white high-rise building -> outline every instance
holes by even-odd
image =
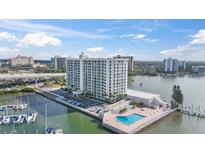
[[[178,69],[178,61],[179,60],[170,58],[168,59],[164,59],[164,72],[176,72]]]
[[[88,93],[94,97],[98,99],[104,100],[107,101],[114,101],[118,100],[121,96],[125,95],[127,91],[127,86],[128,64],[128,59],[98,58],[89,58],[83,55],[83,53],[78,57],[80,58],[68,58],[67,61],[67,84],[69,89],[83,93]]]

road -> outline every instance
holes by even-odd
[[[0,74],[0,80],[4,80],[17,79],[27,79],[25,78],[31,79],[35,78],[50,77],[61,77],[66,76],[66,73],[22,73],[20,74]]]

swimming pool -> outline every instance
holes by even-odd
[[[135,122],[140,120],[144,118],[144,116],[134,113],[135,114],[133,114],[126,116],[117,116],[116,120],[123,123],[123,124],[128,125],[135,123]]]

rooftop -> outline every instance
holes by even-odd
[[[147,99],[151,99],[155,97],[160,97],[160,95],[158,94],[156,94],[145,92],[140,91],[131,89],[127,89],[127,95],[141,97]]]

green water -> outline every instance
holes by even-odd
[[[16,130],[17,133],[25,133],[29,134],[38,133],[44,133],[45,125],[45,103],[47,103],[48,115],[47,117],[48,121],[48,127],[53,127],[57,129],[63,128],[64,133],[75,134],[97,134],[112,133],[101,127],[100,121],[83,114],[65,106],[43,97],[34,93],[30,94],[24,94],[22,98],[18,96],[16,99],[15,95],[8,95],[0,96],[0,103],[3,104],[7,103],[8,104],[18,103],[22,101],[29,104],[30,108],[29,109],[30,111],[39,113],[36,122],[31,124],[13,125],[0,125],[0,133],[9,133],[13,130]],[[169,101],[171,98],[172,89],[173,85],[177,84],[181,86],[182,91],[184,95],[184,105],[187,106],[193,105],[196,107],[200,106],[201,110],[205,110],[205,77],[191,77],[187,76],[185,77],[169,78],[159,77],[137,76],[133,76],[128,78],[128,88],[150,92],[160,94],[163,100]],[[140,133],[151,134],[163,134],[178,134],[205,133],[205,119],[190,116],[175,112],[141,131]],[[139,86],[141,82],[143,85]]]
[[[131,76],[133,77],[129,77],[128,83],[128,87],[133,89],[150,92],[154,93],[161,94],[161,98],[164,100],[169,101],[171,100],[172,88],[175,84],[180,85],[183,93],[184,95],[184,105],[187,106],[192,106],[196,107],[200,106],[202,112],[203,111],[205,110],[205,77],[193,77],[189,76],[172,78],[159,77],[159,76],[155,77],[143,76]],[[157,133],[159,134],[163,133],[170,134],[168,133],[175,134],[179,134],[183,133],[186,134],[197,133],[195,134],[201,133],[205,133],[205,119],[203,119],[186,115],[176,112],[172,114],[157,122],[143,130],[139,133],[144,133],[153,134]],[[140,86],[140,83],[142,83],[142,86]]]
[[[1,125],[0,128],[0,133],[11,133],[14,129],[17,133],[24,134],[22,133],[31,134],[40,133],[44,133],[45,127],[45,103],[47,103],[47,126],[49,127],[53,127],[56,129],[63,129],[64,133],[75,134],[97,134],[110,133],[110,132],[102,128],[101,129],[100,121],[97,120],[79,112],[60,104],[39,95],[34,93],[30,93],[32,94],[25,94],[21,97],[18,96],[15,100],[15,95],[5,95],[0,97],[1,103],[2,104],[12,104],[21,102],[28,103],[29,105],[29,112],[39,112],[35,123],[27,124],[15,125],[9,124],[11,125]],[[15,112],[11,110],[10,109],[9,114],[15,114],[16,112]],[[19,113],[26,113],[28,112],[26,109],[25,111],[17,112]],[[0,114],[4,112],[0,111]]]

